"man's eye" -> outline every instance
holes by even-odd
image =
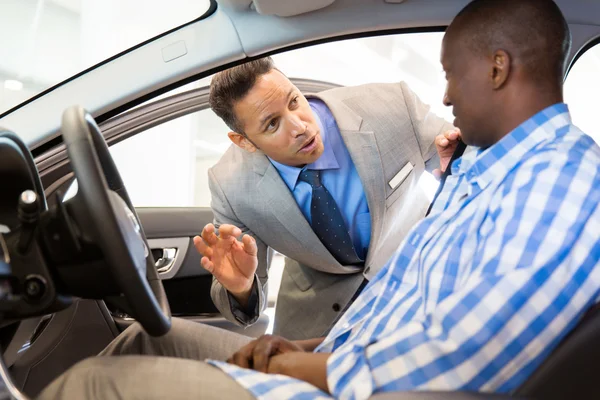
[[[270,121],[268,127],[266,127],[270,130],[276,129],[276,128],[278,124],[278,120],[279,119],[275,118]]]
[[[293,98],[290,103],[291,106],[296,106],[298,103],[298,96],[297,96]]]

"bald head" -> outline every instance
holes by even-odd
[[[567,57],[570,49],[571,38],[568,26],[558,6],[551,0],[475,0],[470,3],[457,15],[448,29],[445,40],[458,40],[477,56],[485,57],[500,49],[505,50],[510,55],[513,62],[519,64],[527,74],[529,79],[543,85],[562,84]]]
[[[447,84],[444,104],[453,107],[453,112],[456,117],[454,124],[461,129],[465,143],[482,147],[489,147],[530,117],[549,106],[563,101],[562,87],[566,61],[570,47],[570,34],[567,23],[557,5],[552,0],[473,0],[457,15],[446,31],[442,45],[441,61],[446,74]]]

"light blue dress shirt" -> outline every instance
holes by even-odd
[[[321,179],[322,183],[332,196],[340,209],[354,245],[357,254],[362,260],[366,259],[371,233],[371,219],[366,197],[360,178],[349,153],[343,141],[335,119],[325,103],[317,99],[309,99],[309,103],[319,126],[324,146],[324,152],[315,162],[307,165],[303,168],[289,166],[270,160],[292,193],[299,207],[309,223],[311,222],[310,205],[311,205],[312,189],[309,183],[297,181],[302,169],[321,170]]]

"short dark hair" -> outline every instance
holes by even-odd
[[[235,103],[245,97],[252,88],[259,77],[276,68],[271,57],[265,57],[236,66],[218,73],[213,77],[210,86],[209,103],[211,108],[227,125],[232,130],[237,133],[244,134],[244,128],[236,116],[234,110]]]
[[[553,0],[475,0],[465,6],[455,18],[448,30],[449,35],[454,30],[459,31],[461,42],[477,55],[484,55],[499,49],[507,51],[512,58],[524,66],[531,80],[541,84],[562,84],[568,55],[571,45],[571,36],[568,25],[561,11]]]

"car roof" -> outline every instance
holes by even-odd
[[[177,86],[205,76],[244,60],[318,42],[377,33],[382,34],[410,30],[442,30],[469,0],[408,0],[393,5],[386,0],[336,0],[324,8],[286,17],[258,13],[250,0],[213,0],[211,8],[203,17],[172,31],[154,38],[92,68],[46,91],[0,117],[0,126],[16,132],[32,149],[58,138],[61,115],[64,109],[75,104],[83,105],[95,118],[103,120],[131,106]],[[573,55],[597,36],[600,23],[600,3],[587,0],[557,0],[570,25],[573,35]],[[262,0],[255,4],[266,4],[262,11],[270,12],[269,3],[277,2]],[[293,7],[275,9],[280,13],[299,11]],[[294,5],[297,0],[280,1]],[[173,58],[173,52],[182,56]],[[318,4],[318,0],[307,2]],[[324,4],[333,0],[324,0]]]

